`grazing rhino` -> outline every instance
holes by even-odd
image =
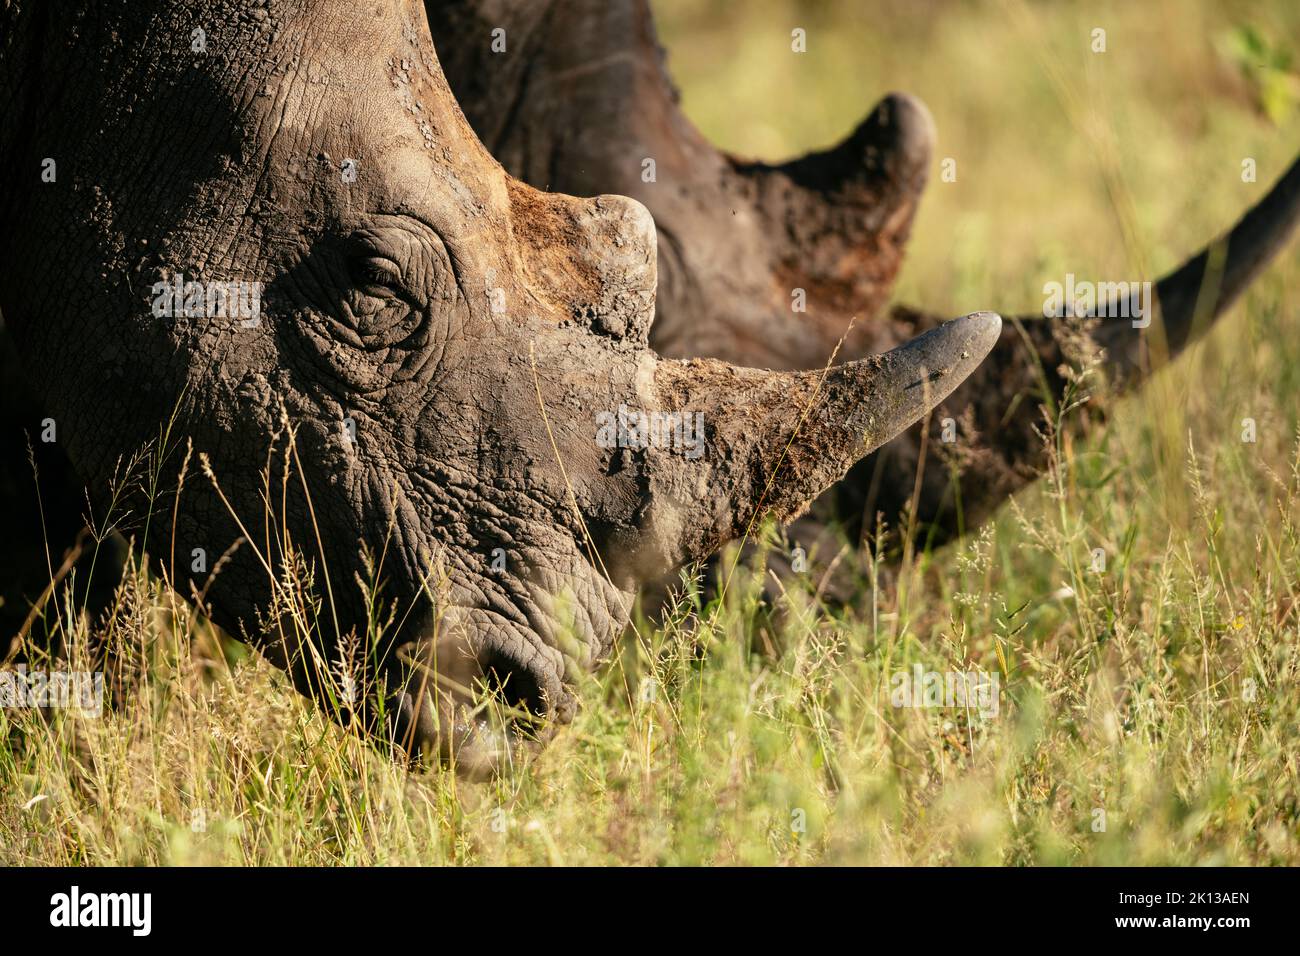
[[[553,0],[544,4],[504,0],[426,0],[449,82],[475,131],[510,173],[534,185],[577,195],[616,192],[642,201],[655,217],[659,244],[659,290],[651,346],[666,357],[710,356],[737,363],[782,369],[816,368],[825,363],[845,336],[836,358],[848,361],[889,349],[939,321],[924,310],[887,304],[931,162],[934,128],[925,106],[910,95],[888,95],[842,143],[778,166],[742,160],[712,147],[684,115],[665,66],[648,0]],[[1077,363],[1078,323],[1043,320],[1042,313],[1006,325],[999,347],[927,423],[935,432],[943,418],[969,416],[981,443],[970,449],[956,485],[947,467],[925,466],[926,426],[920,423],[857,465],[798,532],[806,544],[821,533],[824,519],[837,517],[852,539],[871,529],[877,511],[893,522],[915,497],[916,537],[936,544],[983,521],[1014,491],[1040,474],[1044,463],[1036,405],[1060,400],[1067,383],[1058,370]],[[1154,285],[1169,358],[1177,354],[1224,312],[1288,240],[1300,218],[1300,161],[1229,233]],[[1116,392],[1137,385],[1149,370],[1148,343],[1153,330],[1122,321],[1103,321],[1093,338],[1109,355],[1105,366]],[[806,290],[806,313],[791,309],[793,288]],[[1098,314],[1127,315],[1125,300]],[[656,160],[653,182],[643,175],[646,157]]]
[[[0,296],[7,350],[72,464],[88,482],[95,515],[123,521],[180,591],[199,590],[217,624],[258,644],[301,689],[412,751],[433,750],[472,774],[491,770],[512,744],[475,703],[483,686],[495,687],[520,717],[554,727],[574,714],[574,678],[600,661],[626,623],[637,584],[710,553],[766,516],[788,521],[860,458],[923,415],[975,368],[1001,335],[998,316],[981,312],[938,327],[884,355],[812,372],[760,371],[713,359],[663,360],[647,346],[655,302],[656,244],[653,220],[639,202],[607,194],[584,200],[536,190],[508,176],[475,137],[444,81],[423,5],[413,0],[226,0],[6,0],[0,6],[0,146],[8,174],[0,183]],[[356,695],[333,679],[340,668],[364,675],[374,694]],[[130,455],[151,448],[148,472],[126,475]]]

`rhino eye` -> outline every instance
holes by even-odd
[[[343,303],[353,328],[364,337],[389,335],[418,311],[414,307],[414,299],[397,261],[368,248],[347,258],[348,282],[343,298]]]
[[[402,290],[402,279],[401,270],[395,262],[383,256],[365,255],[352,258],[350,265],[351,277],[358,290],[364,294],[382,299],[396,298]]]

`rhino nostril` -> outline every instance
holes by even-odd
[[[549,709],[540,684],[531,672],[508,655],[498,650],[492,650],[481,660],[482,676],[486,694],[501,705],[505,721],[512,729],[525,734],[529,733],[535,724],[547,716]]]

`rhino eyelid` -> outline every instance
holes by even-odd
[[[403,279],[401,270],[397,263],[387,257],[371,254],[358,257],[352,264],[352,274],[360,285],[379,286],[394,291],[400,291],[403,287]]]

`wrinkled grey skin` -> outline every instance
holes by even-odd
[[[857,459],[921,416],[975,367],[1000,335],[998,316],[984,313],[948,324],[887,355],[813,373],[771,373],[704,361],[661,361],[648,347],[656,274],[654,225],[642,205],[613,195],[586,200],[538,192],[509,178],[474,137],[443,80],[421,2],[317,0],[8,2],[1,6],[0,94],[6,98],[0,142],[11,176],[0,187],[0,307],[16,358],[102,516],[123,458],[153,442],[163,491],[150,505],[137,486],[122,501],[151,556],[174,578],[192,577],[220,626],[258,642],[304,692],[323,699],[351,634],[361,639],[361,660],[346,661],[380,689],[342,708],[412,752],[435,750],[472,774],[493,769],[511,744],[473,708],[475,686],[495,681],[516,708],[562,723],[574,714],[573,680],[600,660],[626,621],[635,587],[744,533],[756,517],[792,518]],[[694,460],[668,449],[600,448],[593,416],[621,407],[704,414],[707,450]],[[152,286],[179,274],[193,280],[262,282],[261,321],[155,315]],[[307,647],[274,589],[294,551],[311,567],[320,619]],[[187,442],[195,454],[183,492],[173,495]],[[375,609],[357,582],[375,578],[381,588]],[[55,182],[40,181],[43,158],[58,162]],[[190,571],[194,548],[208,554],[207,571]]]

